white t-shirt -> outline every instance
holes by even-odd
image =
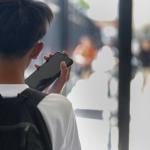
[[[53,150],[81,150],[76,123],[75,116],[73,110],[72,105],[64,96],[57,94],[51,94],[47,96],[39,103],[38,107],[43,116],[44,119],[48,128],[52,141],[53,146]],[[13,97],[17,96],[17,94],[22,92],[29,87],[25,84],[0,84],[0,94],[4,97]]]

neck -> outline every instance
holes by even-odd
[[[23,84],[24,82],[24,67],[22,63],[17,61],[10,60],[4,61],[6,60],[0,60],[0,84]]]

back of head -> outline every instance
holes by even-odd
[[[35,43],[41,39],[46,33],[48,23],[50,23],[53,16],[51,10],[45,3],[33,0],[0,0],[0,57],[9,58],[18,58],[22,57],[26,54],[27,54],[29,50],[33,47]]]

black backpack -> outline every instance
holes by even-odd
[[[52,146],[51,139],[48,133],[48,130],[41,114],[37,107],[38,103],[47,95],[42,94],[42,93],[32,89],[27,89],[24,91],[16,97],[12,98],[4,98],[0,96],[0,150],[52,150]]]

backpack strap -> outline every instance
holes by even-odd
[[[45,94],[41,92],[31,88],[28,88],[26,89],[21,93],[18,94],[18,98],[21,100],[28,99],[30,96],[31,100],[30,102],[32,102],[32,105],[36,106],[43,100],[46,95],[47,94]]]
[[[47,95],[39,91],[29,88],[28,88],[18,95],[19,100],[25,100],[26,98],[27,102],[28,106],[29,104],[29,111],[30,111],[34,121],[36,125],[40,132],[41,136],[41,137],[43,140],[45,148],[45,150],[52,150],[52,144],[50,135],[44,119],[43,118],[42,114],[41,113],[37,107],[37,106],[42,100],[42,99]]]

